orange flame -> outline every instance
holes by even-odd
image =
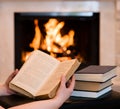
[[[40,48],[40,44],[42,36],[41,32],[38,25],[38,19],[36,19],[34,20],[35,28],[35,35],[33,40],[30,44],[30,46],[32,49],[33,47],[35,51],[36,50]]]
[[[63,51],[67,49],[67,47],[71,46],[69,45],[74,45],[74,31],[72,30],[69,31],[69,33],[63,36],[61,35],[60,31],[63,27],[65,24],[63,21],[59,22],[58,21],[57,19],[51,18],[52,19],[48,19],[50,20],[44,25],[46,30],[46,34],[44,42],[46,46],[46,49],[50,52],[62,53]]]
[[[64,27],[65,23],[64,21],[59,22],[57,19],[53,18],[51,18],[51,20],[50,18],[46,24],[44,24],[44,25],[46,33],[46,35],[44,39],[43,38],[41,31],[38,24],[38,19],[35,19],[34,21],[35,29],[35,33],[34,37],[32,41],[29,45],[29,46],[35,50],[40,49],[46,50],[50,52],[52,56],[56,57],[55,56],[54,52],[55,53],[62,53],[67,50],[68,47],[74,45],[74,30],[71,30],[68,32],[69,33],[62,36],[60,32],[60,30]],[[69,53],[72,51],[68,51],[65,53]],[[26,59],[25,57],[24,59]]]

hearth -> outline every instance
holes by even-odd
[[[25,12],[23,13],[15,13],[14,15],[15,21],[14,19],[15,25],[15,68],[20,68],[21,66],[26,60],[30,53],[34,50],[38,49],[43,51],[49,54],[62,61],[68,59],[74,58],[78,58],[82,63],[82,65],[88,65],[93,64],[98,65],[99,63],[99,17],[99,13],[87,12],[71,12],[73,13],[67,12],[45,12],[41,13]]]

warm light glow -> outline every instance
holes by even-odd
[[[34,37],[32,41],[29,45],[29,46],[35,50],[40,49],[48,51],[50,54],[51,55],[55,57],[56,57],[56,54],[54,53],[63,53],[70,54],[71,52],[71,51],[66,49],[70,46],[74,46],[74,34],[75,34],[74,30],[69,30],[68,34],[66,34],[62,36],[60,31],[62,31],[60,30],[64,27],[65,23],[64,21],[59,22],[57,19],[53,18],[51,18],[51,20],[50,18],[46,24],[44,24],[46,35],[45,37],[44,35],[44,39],[42,34],[40,28],[38,24],[39,23],[37,18],[36,20],[35,18],[34,22],[35,28],[35,33]],[[24,59],[25,61],[28,56],[28,54],[22,53],[24,54],[23,61]],[[69,57],[70,58],[65,58],[64,56],[64,60],[69,59],[71,58]]]
[[[63,36],[61,35],[60,31],[63,27],[65,24],[66,23],[62,21],[60,22],[56,19],[55,18],[51,18],[51,20],[50,18],[46,24],[44,24],[46,33],[45,39],[44,39],[42,44],[41,42],[42,36],[38,23],[38,19],[36,19],[34,20],[35,28],[35,35],[33,40],[30,44],[30,47],[33,48],[35,49],[33,50],[40,49],[46,50],[50,52],[60,53],[64,52],[64,50],[68,49],[66,48],[72,45],[74,45],[74,30],[71,30],[68,32],[69,33]]]
[[[28,58],[30,56],[31,52],[25,52],[27,51],[23,52],[22,53],[22,62],[25,62]]]
[[[41,32],[38,25],[38,19],[36,19],[34,20],[35,30],[35,35],[33,40],[30,44],[30,46],[32,49],[33,47],[35,51],[36,50],[40,48],[40,44],[42,36]]]
[[[45,25],[44,24],[46,30],[46,34],[44,42],[45,46],[46,44],[46,49],[50,52],[52,52],[61,53],[65,51],[62,51],[68,49],[66,48],[72,45],[74,45],[74,31],[72,30],[69,31],[69,33],[63,36],[61,35],[60,31],[63,27],[65,24],[66,23],[62,21],[60,22],[57,21],[59,20],[52,18],[50,19],[49,20]]]

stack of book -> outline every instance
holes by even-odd
[[[81,70],[78,70],[75,74],[76,81],[75,83],[75,87],[73,92],[71,96],[76,97],[92,98],[96,98],[101,97],[101,96],[106,94],[112,90],[112,77],[113,79],[116,75],[116,66],[103,66],[95,65],[91,65],[87,67],[86,67]]]

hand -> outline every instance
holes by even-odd
[[[0,108],[0,109],[4,109],[1,105]]]
[[[18,72],[18,69],[16,69],[7,79],[5,82],[4,86],[3,84],[4,95],[10,95],[15,93],[15,92],[9,89],[9,83],[15,76]]]
[[[66,83],[66,79],[64,75],[63,75],[61,79],[61,83],[59,88],[57,92],[55,97],[56,101],[60,101],[58,102],[62,104],[61,105],[68,99],[73,91],[75,83],[75,78],[73,75],[72,78],[67,82]]]

